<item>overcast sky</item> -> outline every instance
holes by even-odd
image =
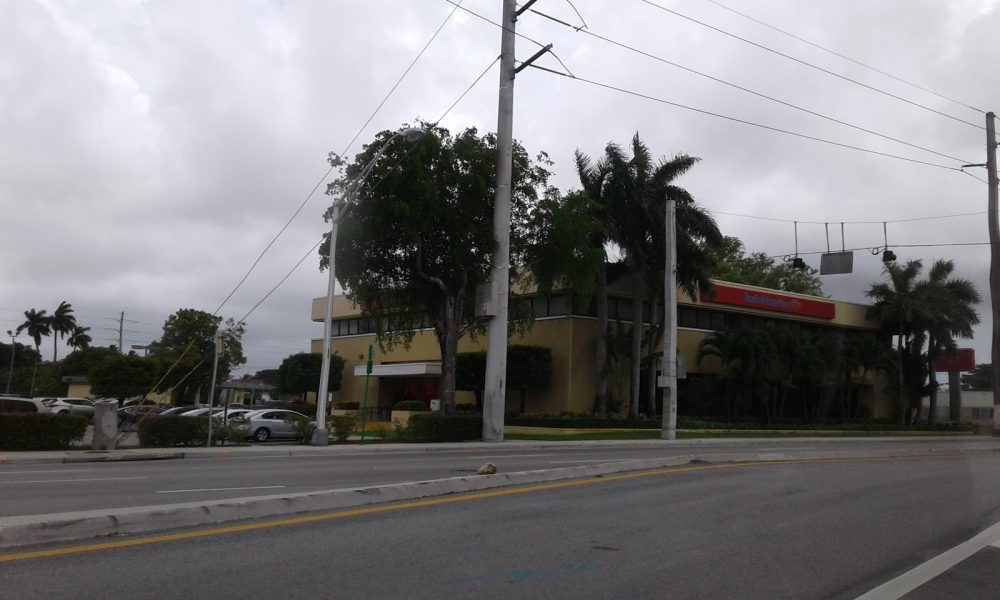
[[[454,7],[442,0],[241,0],[204,2],[171,0],[0,1],[0,332],[19,324],[25,308],[52,309],[63,299],[71,303],[100,346],[115,343],[118,315],[124,310],[126,346],[156,340],[165,317],[182,306],[213,312],[323,175],[328,151],[342,152],[366,118]],[[840,247],[840,221],[878,221],[845,227],[847,248],[881,246],[881,221],[986,211],[987,185],[956,171],[895,160],[726,121],[533,70],[524,70],[516,79],[514,135],[531,151],[546,150],[555,162],[554,184],[565,190],[576,186],[571,155],[578,148],[596,157],[610,140],[625,144],[637,130],[658,156],[685,152],[703,159],[681,182],[708,210],[831,224],[831,246]],[[1000,109],[1000,1],[987,0],[720,0],[754,17],[984,111]],[[985,132],[798,64],[635,0],[575,0],[590,31],[775,98],[969,162],[985,162]],[[811,116],[615,47],[528,13],[518,21],[519,31],[553,49],[575,75],[741,119],[954,168],[963,164]],[[347,154],[353,156],[376,132],[420,119],[436,120],[499,52],[500,30],[459,10]],[[246,372],[276,367],[284,356],[307,348],[323,327],[309,320],[310,299],[326,293],[315,253],[248,319]],[[662,6],[981,127],[983,114],[865,69],[735,15],[706,0],[656,0]],[[316,193],[220,314],[242,318],[322,236],[328,197]],[[954,259],[960,276],[974,280],[985,300],[975,346],[979,362],[989,361],[988,246],[894,248],[899,258]],[[888,224],[889,245],[987,242],[986,217],[982,215]],[[792,224],[718,214],[722,232],[742,238],[750,250],[786,255],[795,249]],[[448,128],[495,129],[497,74],[495,67],[441,123]],[[880,276],[882,263],[865,250],[855,253],[855,274],[823,277],[826,292],[836,298],[862,302],[864,290]],[[823,225],[799,225],[799,252],[826,250]],[[541,0],[534,7],[575,25],[579,19],[565,0]],[[498,20],[501,0],[465,0],[464,6]],[[538,46],[519,38],[517,56],[525,60]],[[538,64],[563,69],[551,56]]]

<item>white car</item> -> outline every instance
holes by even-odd
[[[185,412],[181,412],[179,416],[192,417],[203,417],[208,415],[210,408],[197,408],[199,409],[190,410]],[[221,415],[223,408],[213,408],[211,410],[213,416],[217,416]]]
[[[272,439],[294,439],[296,435],[296,427],[294,421],[300,420],[313,421],[310,417],[294,411],[283,409],[264,409],[262,410],[254,410],[232,418],[230,424],[241,429],[245,428],[249,437],[258,442],[263,442]]]
[[[81,398],[38,398],[51,414],[79,414],[87,416],[93,416],[94,412],[94,402]]]

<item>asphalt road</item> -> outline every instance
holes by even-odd
[[[306,523],[207,535],[193,538],[9,562],[0,554],[0,574],[5,598],[200,598],[315,597],[435,599],[450,598],[563,598],[607,599],[720,598],[853,598],[967,538],[1000,518],[1000,466],[994,456],[859,460],[789,464],[700,465],[563,484],[554,489],[537,486],[398,505]]]
[[[779,451],[909,448],[996,448],[996,442],[988,440],[937,441],[925,438],[916,440],[833,442],[825,441],[796,444],[757,443],[750,445],[728,443],[716,446],[653,448],[596,448],[590,449],[551,447],[541,450],[522,450],[501,445],[486,445],[452,451],[424,452],[419,449],[387,452],[334,453],[318,456],[268,456],[105,463],[0,465],[0,517],[200,501],[414,481],[468,475],[489,460],[505,472],[542,469],[695,453],[704,454]]]

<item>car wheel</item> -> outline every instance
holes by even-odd
[[[258,429],[254,433],[254,439],[258,442],[263,442],[267,441],[270,437],[271,432],[268,428],[263,427]]]

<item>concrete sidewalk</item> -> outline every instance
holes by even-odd
[[[81,449],[50,451],[0,452],[0,464],[30,464],[201,459],[268,456],[296,456],[354,454],[491,451],[496,448],[533,450],[549,448],[661,448],[665,449],[746,446],[777,446],[811,444],[842,444],[846,447],[859,442],[878,442],[908,444],[926,443],[929,448],[940,442],[968,442],[972,445],[1000,451],[1000,441],[988,437],[963,435],[949,436],[936,435],[924,437],[897,436],[871,437],[717,438],[678,440],[523,441],[444,443],[401,443],[333,444],[326,446],[315,446],[287,444],[165,448],[131,448],[103,451]]]

